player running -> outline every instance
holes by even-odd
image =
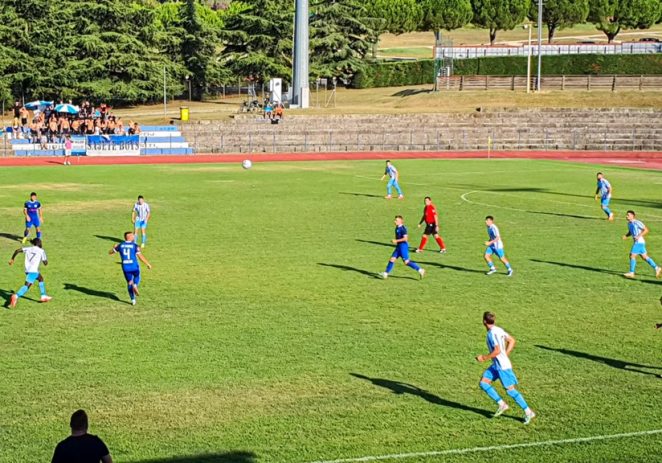
[[[599,172],[597,174],[597,188],[595,193],[595,197],[596,201],[600,199],[602,208],[606,215],[609,221],[614,221],[614,215],[610,209],[609,204],[611,200],[613,190],[609,181],[604,177],[603,173]]]
[[[41,293],[40,302],[49,302],[52,298],[46,294],[45,283],[39,269],[41,263],[48,265],[47,257],[45,252],[42,248],[42,243],[40,238],[35,238],[31,240],[31,247],[20,248],[15,250],[9,262],[9,266],[13,265],[16,256],[21,253],[25,254],[25,272],[26,276],[24,285],[15,293],[11,296],[9,308],[15,308],[19,298],[26,294],[35,281],[38,281],[38,285]]]
[[[384,197],[387,199],[392,199],[392,188],[394,187],[399,195],[397,199],[404,199],[403,193],[399,185],[399,173],[397,169],[391,164],[390,160],[387,160],[384,174],[381,179],[383,181],[388,175],[389,179],[387,186],[387,196]]]
[[[418,272],[421,279],[425,277],[425,270],[421,268],[414,262],[409,259],[409,254],[407,228],[405,227],[402,216],[399,215],[395,217],[395,238],[391,242],[396,245],[396,247],[388,263],[385,271],[380,274],[382,278],[386,279],[392,270],[397,259],[401,258],[405,264]]]
[[[636,257],[639,256],[649,264],[655,271],[656,278],[659,278],[662,273],[662,267],[657,266],[654,260],[648,256],[644,236],[649,233],[649,229],[640,221],[636,219],[636,215],[634,211],[628,209],[626,216],[628,223],[628,233],[622,237],[625,241],[628,237],[632,237],[634,241],[630,253],[630,271],[623,275],[627,278],[635,278],[636,261]]]
[[[127,287],[132,306],[136,304],[136,298],[139,294],[138,287],[141,278],[140,271],[139,260],[146,264],[148,269],[153,268],[148,261],[142,254],[139,247],[135,242],[135,238],[133,232],[125,232],[124,237],[125,241],[114,246],[109,252],[109,254],[120,253],[122,268],[127,283]]]
[[[446,253],[446,248],[443,240],[439,234],[439,223],[438,216],[435,205],[432,202],[431,198],[428,195],[424,200],[425,204],[422,218],[419,222],[418,227],[419,229],[424,221],[426,225],[419,247],[414,252],[419,253],[423,251],[427,243],[429,235],[433,235],[440,248],[440,253]]]
[[[474,358],[481,363],[487,360],[492,360],[492,364],[483,374],[480,384],[481,389],[498,404],[498,408],[492,417],[498,417],[510,408],[501,397],[492,385],[493,381],[500,380],[507,393],[525,412],[524,424],[528,425],[536,416],[529,406],[520,392],[515,387],[518,381],[513,371],[509,357],[516,343],[515,339],[501,328],[495,325],[495,314],[490,312],[483,312],[483,324],[487,330],[487,344],[489,351],[489,355],[479,355]]]
[[[149,204],[145,202],[143,196],[140,195],[132,211],[132,221],[135,229],[134,234],[137,240],[138,231],[141,231],[142,239],[141,248],[144,248],[146,244],[147,238],[146,230],[148,222],[151,217],[151,210]]]
[[[35,191],[30,194],[30,200],[25,202],[23,211],[25,218],[25,224],[24,237],[22,241],[24,245],[27,243],[31,227],[35,228],[37,238],[41,238],[41,225],[44,221],[42,213],[42,208],[41,204],[37,199],[37,195]]]
[[[491,275],[497,272],[496,268],[492,260],[492,255],[496,254],[506,267],[507,271],[507,276],[513,276],[513,270],[508,260],[505,256],[504,246],[500,234],[498,227],[494,224],[494,220],[493,216],[487,216],[485,220],[489,237],[489,241],[485,242],[485,246],[487,246],[484,256],[484,258],[488,265],[489,269],[486,275]]]

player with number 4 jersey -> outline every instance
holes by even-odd
[[[146,264],[148,269],[153,268],[148,261],[142,254],[140,249],[134,240],[134,234],[131,232],[125,232],[124,237],[125,241],[114,246],[109,252],[110,255],[117,253],[120,254],[123,273],[127,282],[127,287],[132,306],[136,304],[136,298],[139,294],[138,288],[141,278],[140,271],[139,260]]]

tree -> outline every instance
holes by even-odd
[[[647,29],[658,21],[662,12],[662,2],[659,0],[589,0],[589,20],[596,25],[597,29],[605,33],[610,44],[613,40],[623,28],[632,29],[636,28],[643,29]]]
[[[472,0],[473,16],[472,23],[480,27],[489,29],[490,45],[494,45],[496,38],[497,30],[511,30],[521,24],[528,14],[530,7],[531,0]]]
[[[369,22],[362,0],[316,0],[311,6],[312,17],[310,22],[311,34],[310,47],[311,73],[317,77],[336,77],[346,80],[350,79],[358,69],[364,65],[365,58],[371,47],[367,39],[375,34],[368,24]]]
[[[442,29],[449,31],[462,27],[470,22],[473,15],[470,0],[419,0],[423,11],[423,20],[419,26],[421,31],[432,31],[435,35],[436,42],[440,41]]]
[[[585,22],[588,16],[589,10],[588,0],[543,0],[543,15],[542,22],[548,26],[548,43],[552,42],[556,30]],[[537,21],[538,13],[538,0],[532,0],[529,16],[532,21]]]
[[[417,30],[423,17],[423,13],[421,5],[415,0],[366,0],[365,6],[368,24],[375,33],[369,39],[373,46],[373,58],[375,55],[375,50],[379,41],[379,37],[385,33],[400,34]]]

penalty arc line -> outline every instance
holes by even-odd
[[[443,450],[439,451],[416,452],[410,453],[393,454],[377,456],[371,456],[310,462],[311,463],[352,463],[371,462],[389,460],[402,460],[414,458],[419,458],[441,456],[459,455],[475,453],[499,451],[524,448],[530,448],[570,444],[575,444],[609,440],[662,434],[662,428],[653,430],[607,435],[601,435],[577,438],[531,442],[527,443],[511,444],[493,446]]]

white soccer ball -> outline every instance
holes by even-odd
[[[252,161],[251,161],[247,159],[242,161],[242,167],[245,169],[250,169],[252,166]]]

